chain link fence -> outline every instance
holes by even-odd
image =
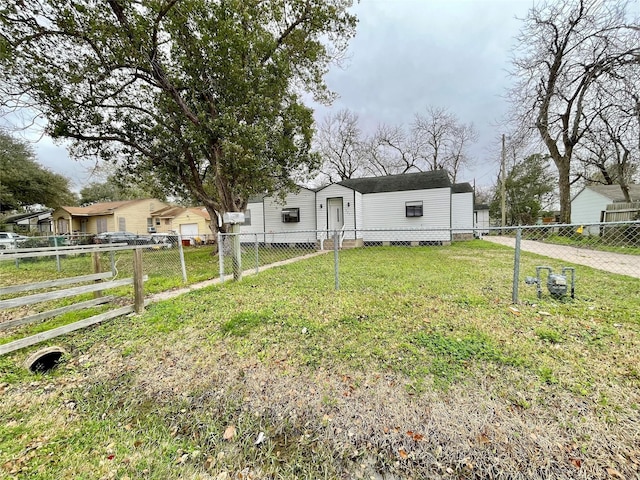
[[[640,278],[640,221],[575,225],[549,225],[479,229],[377,230],[305,231],[281,233],[269,232],[246,234],[219,234],[219,240],[223,246],[219,261],[219,276],[224,280],[259,271],[271,266],[291,264],[288,268],[307,273],[310,288],[332,285],[337,289],[359,288],[363,286],[361,274],[363,262],[378,262],[381,266],[379,277],[389,282],[394,282],[394,263],[399,262],[415,262],[416,275],[425,277],[425,294],[428,294],[428,273],[463,277],[468,274],[455,266],[468,261],[483,267],[474,282],[477,291],[469,293],[512,300],[513,303],[537,301],[542,296],[557,297],[588,294],[589,284],[605,284],[608,275],[614,274]],[[450,286],[453,292],[456,288],[455,279]]]

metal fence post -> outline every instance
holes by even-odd
[[[519,226],[516,233],[514,260],[513,284],[512,297],[512,303],[517,305],[518,301],[518,297],[520,260],[520,259],[522,228]]]
[[[232,261],[233,277],[234,281],[238,282],[242,280],[242,263],[240,235],[240,225],[236,223],[233,223],[230,228],[232,237],[231,236],[232,248]]]
[[[187,283],[187,276],[186,267],[181,235],[179,233],[178,238],[178,247],[179,255],[181,266],[181,270],[183,281],[183,283]]]
[[[57,244],[58,237],[56,236],[53,237],[54,241],[54,246],[56,250],[56,263],[57,271],[59,272],[61,271],[60,256],[58,252],[58,242]]]
[[[334,230],[333,242],[334,250],[334,268],[335,286],[335,290],[339,290],[340,286],[339,281],[339,252],[338,254],[339,246],[338,244],[339,240],[339,234],[338,230]]]
[[[255,269],[256,273],[259,273],[259,252],[258,239],[258,235],[256,232],[255,237],[255,258],[256,264]]]
[[[219,263],[219,273],[220,281],[222,284],[225,280],[224,273],[224,253],[223,236],[220,230],[217,234],[218,251]]]

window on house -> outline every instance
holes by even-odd
[[[286,208],[282,210],[282,222],[285,223],[296,223],[300,221],[299,210],[299,208]]]
[[[423,201],[413,201],[411,202],[405,202],[406,217],[423,217]]]
[[[252,210],[248,209],[244,211],[245,218],[244,223],[241,225],[250,226],[251,224],[251,211]]]
[[[69,229],[68,225],[69,225],[67,220],[65,219],[58,219],[58,227],[57,229],[58,233],[68,233]]]
[[[126,231],[126,218],[124,217],[119,217],[118,220],[118,227],[119,231]]]
[[[102,233],[107,231],[107,219],[105,218],[98,218],[97,220],[96,218],[96,223],[97,233]]]
[[[147,217],[147,226],[148,228],[153,227],[153,218],[149,217],[148,219]]]

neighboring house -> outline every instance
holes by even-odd
[[[488,204],[476,204],[474,210],[474,225],[478,232],[476,232],[480,235],[488,235],[490,226],[490,217],[489,213],[490,209]]]
[[[52,210],[43,210],[35,212],[15,214],[7,216],[1,222],[7,226],[5,227],[10,231],[49,233],[52,231]]]
[[[604,220],[604,212],[610,203],[625,202],[625,198],[619,185],[590,185],[582,189],[571,201],[571,223],[585,225],[597,223]],[[630,198],[634,201],[640,200],[640,185],[629,185]],[[585,228],[592,234],[596,234],[600,231],[598,226],[594,226]]]
[[[124,201],[98,203],[83,207],[60,207],[52,213],[54,232],[58,234],[79,233],[95,234],[116,231],[127,231],[138,234],[144,234],[148,233],[152,212],[167,206],[166,204],[157,199],[141,199]]]
[[[186,237],[202,237],[213,234],[210,228],[210,216],[205,207],[192,207],[166,206],[151,213],[150,223],[147,230],[152,233],[165,233],[174,232]]]
[[[452,185],[446,171],[433,171],[378,177],[350,179],[326,186],[315,191],[302,187],[296,192],[290,194],[282,201],[269,197],[249,202],[248,208],[251,212],[251,227],[242,226],[241,233],[257,233],[256,214],[263,207],[265,243],[295,242],[307,242],[311,243],[330,236],[334,230],[344,230],[346,245],[357,246],[366,243],[374,244],[399,242],[428,243],[451,242],[451,228],[459,229],[461,234],[471,235],[474,227],[473,190],[469,183]],[[284,232],[296,232],[294,236],[283,236]]]

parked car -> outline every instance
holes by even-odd
[[[17,234],[13,232],[0,232],[0,249],[11,249],[19,247],[23,243],[29,239],[29,237]]]
[[[148,236],[139,236],[131,232],[121,231],[116,232],[105,232],[95,235],[95,242],[100,244],[111,243],[126,243],[129,245],[133,245],[146,244],[150,241]]]
[[[170,233],[154,233],[150,235],[150,243],[152,246],[156,246],[164,248],[171,248],[177,246],[178,242],[178,235]]]

